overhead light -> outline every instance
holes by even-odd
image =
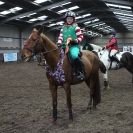
[[[133,30],[133,26],[127,26],[127,28],[132,28]]]
[[[12,13],[8,10],[6,11],[4,11],[0,12],[0,14],[5,15]]]
[[[126,9],[131,9],[131,7],[127,6],[119,5],[115,4],[111,4],[107,3],[105,4],[110,7],[110,6],[113,7]]]
[[[133,18],[131,17],[126,16],[122,16],[116,15],[119,19],[128,20],[128,21],[133,20]]]
[[[83,16],[78,16],[74,19],[81,19],[82,17]]]
[[[29,22],[33,22],[39,20],[36,18],[32,18],[34,19],[30,19]]]
[[[108,28],[108,29],[112,27],[108,26],[105,26],[104,28]]]
[[[37,18],[39,20],[44,20],[48,17],[44,15]]]
[[[33,22],[39,20],[44,20],[48,17],[44,15],[36,18],[29,19],[31,20],[28,21]]]
[[[92,23],[99,21],[99,19],[95,19],[91,21],[94,22]]]
[[[74,10],[79,8],[79,6],[72,6],[74,7],[70,7],[69,10]]]
[[[105,27],[100,27],[99,30],[103,30],[104,28]]]
[[[72,2],[66,2],[66,3],[59,5],[61,6],[57,5],[59,6],[54,6],[50,8],[50,10],[53,9],[64,6],[65,5],[67,5],[71,3]]]
[[[100,26],[105,25],[105,23],[101,23],[101,24],[98,25]]]
[[[84,14],[83,17],[83,18],[86,17],[91,16],[91,14],[89,12],[88,14]]]
[[[30,23],[34,23],[31,21],[26,21],[26,22]]]
[[[24,9],[20,7],[19,7],[16,7],[9,9],[12,13],[16,13],[14,12]]]
[[[28,17],[34,15],[38,13],[32,13],[27,15]]]
[[[44,2],[51,1],[49,0],[35,0],[34,2],[39,4]]]
[[[53,9],[60,7],[58,6],[54,6],[50,8],[50,10]]]
[[[133,17],[133,14],[128,14],[117,12],[113,12],[116,14],[125,16],[129,16]]]
[[[14,19],[17,20],[21,20],[18,18]]]
[[[133,31],[133,26],[132,28],[128,28],[128,30]]]
[[[19,17],[19,18],[23,19],[21,18],[29,17],[36,14],[37,13],[32,13],[30,14],[26,15],[28,16],[23,16]]]
[[[66,12],[70,10],[74,10],[80,8],[78,6],[75,6],[71,7],[67,9],[65,9],[58,11],[58,13],[62,13]]]
[[[120,20],[120,21],[125,22],[133,22],[133,20],[121,19]]]
[[[133,27],[127,27],[128,29],[132,29],[133,31]]]
[[[48,27],[51,27],[56,25],[56,23],[51,23],[53,24],[49,24]]]
[[[91,22],[92,21],[88,21],[83,24],[87,25],[85,24],[90,24]]]
[[[125,26],[130,26],[128,27],[133,26],[132,23],[124,23]]]
[[[63,13],[69,11],[67,9],[63,9],[63,10],[58,11],[58,13]]]
[[[87,25],[85,24],[90,24],[91,22],[92,21],[88,21],[83,24]]]
[[[62,6],[70,4],[72,2],[67,2],[63,4],[62,5]]]
[[[110,8],[113,12],[117,12],[126,13],[132,13],[132,10],[119,9],[114,8]]]
[[[16,13],[14,12],[24,9],[20,7],[13,7],[15,8],[11,8],[11,9],[0,12],[0,14],[5,15],[12,13]]]
[[[92,15],[90,14],[86,14],[84,15],[75,17],[77,18],[75,19],[79,19],[84,18]]]
[[[95,26],[91,26],[94,28],[100,26],[98,25],[93,25]]]
[[[6,2],[0,1],[0,5],[4,4]]]
[[[62,21],[58,22],[57,21],[56,25],[63,25],[64,22]]]
[[[22,17],[18,17],[21,19],[26,17],[28,16],[20,16]]]

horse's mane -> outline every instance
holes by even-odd
[[[50,45],[51,46],[55,48],[57,48],[57,45],[51,40],[43,33],[41,33],[41,35],[42,39],[47,41]]]

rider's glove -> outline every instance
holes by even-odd
[[[57,43],[57,45],[60,49],[61,46],[61,43]]]
[[[102,50],[103,50],[107,47],[103,47]]]
[[[71,40],[70,42],[72,45],[77,44],[77,40]]]

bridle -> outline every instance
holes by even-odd
[[[34,44],[33,49],[29,48],[23,48],[28,50],[33,54],[31,55],[35,55],[34,48],[36,45],[41,45],[39,38],[35,39],[33,39],[31,40],[35,42],[35,46]],[[47,54],[57,50],[59,50],[59,48],[56,48],[51,50],[47,50],[45,46],[44,49],[46,51],[40,52],[43,54]],[[35,31],[34,30],[34,32],[35,32]]]

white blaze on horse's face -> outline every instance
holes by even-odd
[[[35,41],[38,39],[39,35],[39,33],[37,29],[35,28],[34,28],[30,36],[29,35],[29,39],[31,39]]]

